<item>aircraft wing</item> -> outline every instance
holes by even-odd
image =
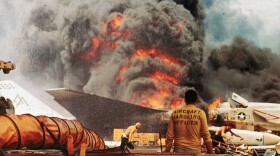
[[[168,110],[160,110],[148,108],[129,103],[116,100],[95,95],[77,91],[65,88],[55,89],[47,90],[48,93],[53,96],[56,101],[74,115],[84,126],[97,132],[100,136],[109,138],[112,137],[113,131],[114,129],[119,128],[123,129],[128,127],[128,126],[139,122],[142,124],[141,128],[138,132],[144,131],[146,132],[166,134],[167,125],[168,123],[166,118],[167,118],[170,111]]]
[[[279,110],[271,109],[256,109],[252,110],[255,111],[253,112],[264,118],[268,121],[267,122],[278,124],[280,124],[280,119]]]

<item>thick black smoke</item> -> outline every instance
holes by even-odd
[[[203,72],[194,72],[197,70],[203,70],[202,62],[203,58],[204,36],[203,20],[204,16],[202,5],[196,0],[185,3],[178,1],[174,2],[169,0],[157,1],[144,0],[140,1],[128,0],[106,0],[102,1],[96,0],[78,1],[54,1],[55,4],[42,4],[34,2],[34,7],[23,29],[24,38],[21,61],[19,65],[20,69],[24,76],[31,78],[35,83],[40,84],[54,83],[58,87],[63,87],[95,94],[115,99],[134,103],[138,103],[150,95],[159,96],[155,95],[165,89],[163,94],[170,93],[168,96],[158,100],[162,102],[168,107],[173,98],[181,97],[187,86],[196,86],[202,89],[201,80]],[[179,80],[179,84],[173,84],[169,81],[157,83],[149,77],[158,71],[170,76],[176,76]],[[151,54],[142,60],[138,58],[133,58],[138,49],[143,50],[156,49],[156,54]],[[175,60],[178,64],[171,65],[167,63],[157,55],[167,56]],[[116,81],[116,78],[124,66],[129,66],[127,70],[122,75],[121,81]],[[112,28],[112,24],[116,17],[122,18],[121,24]],[[94,41],[99,40],[99,43]]]
[[[218,97],[224,97],[229,92],[235,92],[244,96],[250,100],[266,102],[277,102],[279,98],[279,72],[278,67],[279,57],[266,48],[260,48],[248,40],[238,37],[233,40],[232,44],[214,48],[204,44],[205,32],[204,21],[205,15],[201,1],[195,0],[188,1],[176,0],[160,0],[156,1],[144,0],[139,1],[129,0],[109,0],[63,1],[53,0],[51,4],[43,4],[34,1],[29,3],[35,3],[31,13],[23,28],[22,35],[23,40],[20,50],[22,55],[18,64],[23,75],[31,79],[37,84],[44,85],[53,84],[50,86],[63,87],[95,94],[106,97],[129,102],[136,103],[146,98],[147,95],[152,95],[159,92],[163,88],[167,88],[170,95],[158,101],[165,101],[164,105],[169,105],[170,99],[182,96],[186,87],[195,87],[207,103]],[[139,59],[131,59],[137,49],[151,50],[156,49],[162,54],[167,55],[179,62],[181,66],[167,64],[154,54],[150,55],[143,60]],[[149,76],[156,71],[160,71],[167,75],[175,75],[180,80],[178,85],[168,82],[162,82],[157,85]],[[115,17],[123,17],[123,22],[114,28],[110,25]],[[123,66],[130,66],[122,75],[121,81],[115,81]],[[100,43],[94,42],[94,39],[101,39]],[[175,74],[179,71],[180,75]],[[118,35],[120,31],[122,35]]]
[[[279,77],[280,72],[277,68],[280,59],[278,55],[272,53],[270,49],[257,47],[254,43],[246,39],[239,37],[235,37],[230,45],[224,45],[219,48],[215,48],[210,50],[208,59],[207,60],[207,67],[205,78],[203,82],[205,89],[204,91],[205,97],[223,97],[226,101],[226,95],[232,93],[230,92],[235,92],[245,97],[250,101],[267,102],[280,102],[280,92],[279,88],[280,84]]]
[[[197,24],[199,30],[197,34],[196,38],[203,42],[205,37],[205,33],[204,20],[206,16],[204,10],[202,2],[199,0],[173,0],[178,4],[185,6],[183,7],[190,11],[193,16],[194,17]]]

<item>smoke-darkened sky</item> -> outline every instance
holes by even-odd
[[[150,103],[150,107],[157,107],[152,102],[156,99],[166,106],[174,99],[181,96],[186,87],[195,87],[206,101],[210,102],[218,97],[225,97],[230,92],[234,91],[253,101],[274,102],[280,102],[280,72],[278,68],[280,48],[279,46],[280,4],[277,0],[264,1],[260,0],[242,0],[206,1],[192,0],[188,1],[176,0],[141,1],[113,0],[87,0],[79,2],[72,0],[27,0],[23,1],[13,0],[1,0],[0,5],[0,48],[1,60],[10,60],[17,64],[17,69],[9,74],[0,76],[2,80],[9,79],[22,83],[28,82],[44,89],[63,87],[95,94],[119,100],[135,103]],[[147,95],[153,95],[153,99],[147,99]]]
[[[204,21],[206,34],[205,39],[206,46],[205,55],[209,55],[209,58],[205,59],[208,69],[206,72],[204,84],[205,90],[209,89],[206,94],[210,93],[215,96],[224,94],[228,94],[233,91],[245,97],[250,101],[273,102],[280,102],[279,81],[280,70],[276,69],[279,64],[279,58],[280,50],[278,37],[280,33],[279,29],[280,21],[279,10],[277,9],[280,5],[280,2],[276,0],[266,1],[239,0],[237,1],[225,0],[227,1],[204,1],[205,12],[207,16]]]

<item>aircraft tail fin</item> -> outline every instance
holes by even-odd
[[[249,102],[245,99],[239,95],[233,92],[229,101],[230,106],[233,107],[242,107],[247,108],[249,106]]]
[[[13,105],[14,105],[16,115],[25,114],[30,114],[38,116],[39,115],[44,115],[52,117],[57,117],[65,119],[76,119],[73,115],[60,105],[54,101],[54,99],[49,98],[44,101],[48,101],[47,102],[43,102],[21,87],[14,82],[10,80],[6,80],[4,81],[0,81],[0,95],[11,100]],[[47,95],[49,94],[44,93]]]

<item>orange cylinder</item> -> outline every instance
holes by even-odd
[[[19,115],[8,114],[6,115],[0,115],[0,147],[4,149],[20,149],[26,147],[30,149],[51,148],[59,148],[56,142],[65,147],[67,146],[68,139],[71,135],[73,143],[73,147],[80,147],[82,143],[86,142],[87,147],[90,147],[98,149],[106,149],[105,144],[102,138],[101,138],[95,133],[91,130],[85,129],[79,121],[75,120],[68,120],[55,117],[39,116],[33,116],[29,114]],[[53,135],[55,139],[52,138]]]

